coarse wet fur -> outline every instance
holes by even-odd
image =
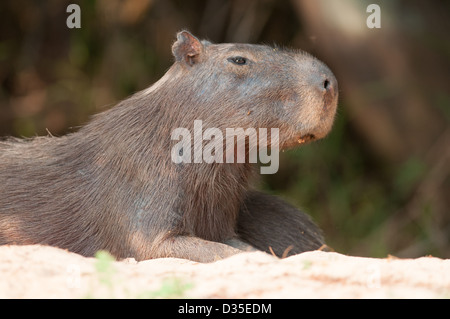
[[[324,243],[320,231],[307,216],[281,200],[250,190],[254,169],[251,163],[174,163],[171,159],[171,150],[175,143],[171,138],[171,131],[180,127],[192,130],[194,120],[203,120],[203,128],[279,128],[280,149],[290,148],[306,141],[324,137],[331,129],[337,105],[337,82],[330,70],[321,62],[306,53],[252,44],[215,44],[199,40],[187,31],[181,31],[172,49],[176,61],[165,75],[152,86],[128,98],[109,110],[97,115],[77,132],[60,137],[38,137],[30,139],[10,139],[0,142],[0,244],[45,244],[60,247],[90,257],[100,250],[106,250],[118,258],[134,257],[138,260],[162,257],[176,257],[208,262],[250,249],[272,250],[280,257],[289,246],[291,254],[319,248]]]

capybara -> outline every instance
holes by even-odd
[[[336,110],[338,94],[337,81],[326,65],[305,52],[251,44],[214,44],[208,41],[201,41],[186,30],[178,33],[172,48],[175,62],[163,77],[150,87],[129,97],[114,107],[96,116],[76,132],[60,137],[47,136],[28,139],[7,138],[0,142],[0,244],[44,244],[60,247],[87,256],[92,256],[99,250],[106,250],[118,258],[134,257],[138,260],[162,257],[180,257],[202,262],[209,262],[251,249],[271,251],[280,256],[319,248],[323,243],[321,232],[305,214],[279,199],[252,190],[252,180],[258,166],[248,162],[174,162],[172,153],[177,141],[170,138],[176,127],[193,131],[194,121],[201,120],[204,128],[216,128],[224,131],[228,128],[276,128],[280,131],[277,140],[269,138],[267,147],[275,150],[275,141],[284,150],[325,136],[331,129]],[[175,152],[182,157],[192,151],[182,147]]]
[[[266,252],[285,257],[307,251],[319,249],[330,250],[323,238],[321,230],[317,227],[307,215],[299,211],[298,209],[275,196],[255,191],[249,191],[238,216],[237,229],[237,234],[242,241],[249,243],[255,248]]]

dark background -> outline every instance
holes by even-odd
[[[265,176],[261,187],[306,210],[324,230],[327,243],[338,252],[363,256],[383,257],[390,254],[402,257],[415,257],[427,255],[450,258],[450,248],[450,1],[375,1],[341,0],[245,1],[105,0],[68,1],[54,0],[38,1],[0,1],[0,136],[61,135],[75,130],[94,114],[111,106],[135,92],[144,89],[161,77],[173,61],[170,49],[177,31],[186,28],[199,37],[215,42],[259,42],[303,49],[315,55],[329,65],[338,79],[340,92],[339,109],[332,133],[324,140],[281,154],[280,171],[275,175]],[[81,6],[81,29],[68,29],[66,8],[72,2]],[[381,29],[368,29],[366,8],[372,2],[381,6]]]

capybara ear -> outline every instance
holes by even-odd
[[[184,62],[191,66],[202,61],[204,50],[204,46],[201,41],[200,41],[188,31],[182,31],[177,34],[177,41],[173,44],[172,49],[173,54],[177,62]]]

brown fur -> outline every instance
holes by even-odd
[[[245,201],[252,197],[248,192],[253,169],[249,163],[237,164],[176,164],[171,161],[170,152],[175,142],[169,139],[174,128],[185,127],[192,130],[194,120],[201,119],[204,127],[280,128],[280,145],[285,148],[296,144],[298,139],[305,136],[320,138],[326,135],[332,126],[337,100],[337,82],[326,66],[306,53],[248,44],[214,44],[199,41],[187,31],[179,33],[173,48],[175,63],[159,82],[123,101],[113,108],[94,117],[92,121],[77,132],[61,137],[39,137],[27,140],[11,139],[0,142],[0,244],[45,244],[57,246],[88,256],[101,249],[107,250],[119,258],[134,257],[138,260],[171,256],[207,262],[241,251],[224,243],[231,240],[236,248],[251,247],[239,241],[237,231],[242,233],[241,239],[265,251],[274,235],[285,245],[295,237],[284,235],[311,228],[317,235],[305,249],[317,249],[323,241],[318,228],[301,212],[292,229],[249,235],[244,231],[259,232],[249,225],[248,218],[238,227],[239,212],[246,212]],[[265,211],[260,199],[271,199],[262,195],[257,200],[256,210],[263,211],[260,218],[257,211],[252,212],[259,226],[270,216],[271,224],[277,226],[276,215]],[[251,63],[240,66],[226,60],[234,56],[247,57]],[[294,208],[280,201],[272,211],[289,211],[291,216]]]

